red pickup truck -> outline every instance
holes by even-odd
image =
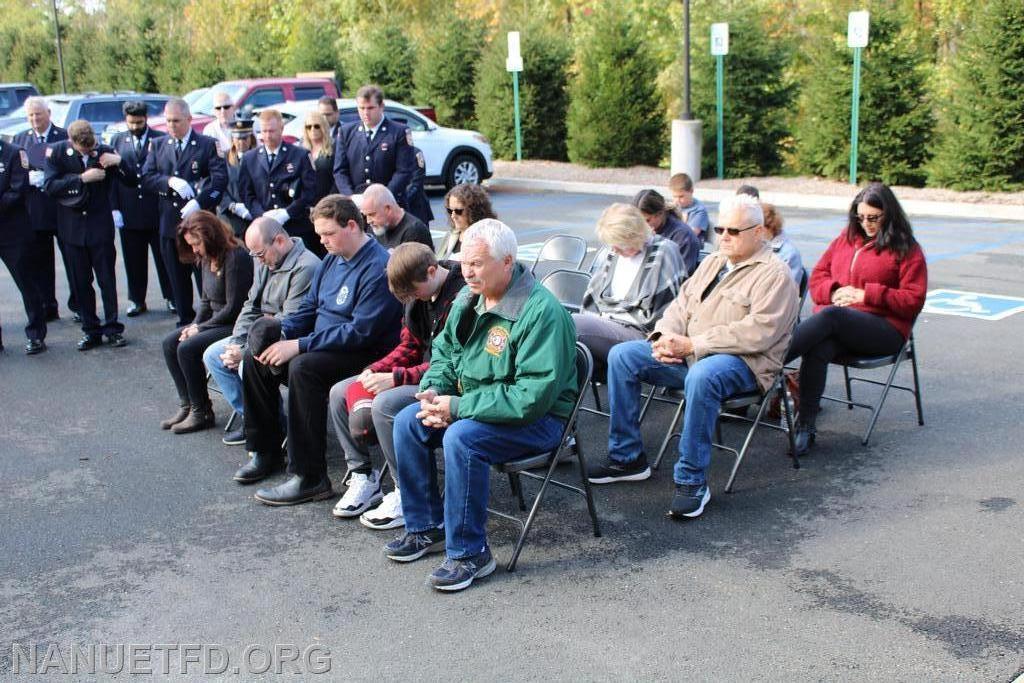
[[[335,98],[340,97],[337,85],[333,79],[325,77],[283,77],[275,78],[242,79],[220,82],[209,88],[191,107],[193,130],[200,134],[208,123],[214,119],[213,102],[215,93],[227,92],[240,112],[263,109],[270,105],[288,101],[315,100],[325,95]],[[157,130],[167,130],[162,118],[150,119],[150,125]]]

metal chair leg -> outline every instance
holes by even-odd
[[[914,393],[918,419],[918,426],[924,426],[921,392],[919,380],[918,368],[916,360],[916,348],[912,350],[911,358],[914,386]]]
[[[760,404],[759,409],[752,425],[738,453],[729,478],[724,489],[725,493],[731,493],[733,484],[742,461],[769,403],[769,397],[773,394],[770,391],[762,400]]]
[[[540,488],[533,501],[529,514],[518,539],[514,550],[509,562],[506,567],[508,572],[513,572],[541,502],[554,470],[557,466],[561,450],[564,446],[560,445],[554,452],[545,477],[541,484]],[[520,491],[520,500],[522,500],[520,484],[516,486]],[[512,481],[512,474],[510,473],[510,481]],[[522,509],[525,510],[525,504]]]
[[[867,446],[872,432],[879,417],[885,401],[896,376],[896,373],[902,361],[902,357],[898,357],[895,363],[892,364],[888,378],[876,403],[872,411],[872,415],[867,429],[862,440],[862,445]]]
[[[517,474],[509,471],[508,478],[510,487],[513,494],[517,499],[520,511],[525,511],[526,507],[522,491],[522,483]]]
[[[652,468],[657,470],[659,467],[670,442],[677,437],[681,438],[681,434],[676,434],[676,426],[678,423],[685,407],[685,399],[681,399],[670,423],[668,431],[660,447]]]
[[[795,441],[795,427],[792,412],[789,407],[793,404],[789,402],[790,396],[784,377],[780,387],[782,402],[782,408],[787,424],[787,434],[790,447],[790,455],[793,461],[793,468],[798,470],[800,466]]]
[[[237,411],[232,411],[232,412],[224,428],[225,433],[231,431],[233,425],[236,419],[239,417]]]
[[[590,383],[594,400],[596,410],[601,411],[603,410],[599,393],[598,383],[593,381]]]
[[[846,391],[847,406],[848,410],[853,410],[851,384],[848,367],[844,365],[843,367],[845,387]]]

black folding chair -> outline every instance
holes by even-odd
[[[822,395],[822,399],[845,404],[851,410],[856,407],[872,410],[871,419],[862,439],[862,445],[867,446],[870,438],[890,389],[899,389],[913,394],[915,401],[918,425],[924,426],[918,367],[916,360],[916,350],[913,332],[898,351],[894,355],[872,357],[860,356],[843,356],[835,358],[831,363],[843,366],[846,400]],[[875,405],[853,401],[852,384],[857,381],[884,387]],[[913,387],[894,384],[897,371],[902,363],[908,360],[912,363]],[[850,370],[870,370],[888,366],[891,367],[885,382],[863,377],[850,376]]]
[[[223,395],[223,393],[219,386],[216,382],[211,382],[212,377],[212,373],[207,372],[206,377],[206,381],[208,386],[208,390]],[[224,432],[226,433],[230,431],[235,421],[240,417],[237,412],[237,411],[233,410],[224,428]]]
[[[563,269],[580,270],[586,257],[587,249],[586,240],[581,237],[572,235],[556,235],[546,239],[538,253],[531,267],[531,273],[540,278],[544,277],[547,273],[557,269]],[[538,266],[544,267],[538,273]]]
[[[541,281],[542,285],[550,291],[566,309],[573,313],[579,312],[582,307],[583,299],[591,280],[591,275],[583,271],[563,269],[556,269],[545,275]]]
[[[490,514],[518,523],[522,528],[513,553],[507,567],[508,572],[514,571],[520,554],[549,484],[583,496],[586,501],[595,537],[601,536],[596,509],[590,485],[586,475],[586,466],[577,432],[577,414],[592,372],[593,362],[589,349],[576,342],[576,361],[578,396],[559,441],[559,446],[552,451],[528,456],[493,466],[495,470],[508,476],[512,491],[518,500],[520,510],[526,510],[523,494],[521,476],[542,482],[525,521],[516,516],[488,508]],[[582,483],[581,488],[556,480],[552,476],[560,461],[560,456],[567,447],[574,452]],[[546,470],[543,475],[530,471],[544,466]],[[570,446],[570,436],[575,438]]]

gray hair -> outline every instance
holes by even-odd
[[[40,107],[49,111],[50,109],[48,102],[41,96],[30,96],[24,101],[23,105],[26,112],[33,108]]]
[[[486,218],[469,226],[462,237],[462,244],[467,245],[473,241],[478,240],[486,244],[492,257],[502,261],[507,255],[515,259],[517,252],[517,240],[515,234],[511,228],[499,220],[491,218]]]
[[[258,234],[263,245],[270,245],[278,235],[284,235],[287,239],[288,233],[277,221],[264,216],[260,216],[252,221],[247,229],[247,233],[254,235]]]
[[[181,98],[171,98],[166,101],[164,110],[175,109],[187,116],[191,116],[190,107],[187,101]]]
[[[718,216],[720,217],[728,213],[737,212],[744,216],[744,224],[760,225],[764,225],[764,215],[759,200],[747,194],[737,194],[739,195],[728,196],[722,200],[719,206]]]
[[[364,204],[368,200],[372,201],[376,209],[380,210],[387,206],[398,207],[398,203],[393,194],[388,187],[382,184],[376,183],[368,186],[363,193],[363,200]]]

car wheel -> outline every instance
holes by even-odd
[[[454,186],[460,184],[480,184],[482,176],[482,170],[481,165],[478,159],[472,155],[468,154],[458,154],[450,163],[446,174],[445,181],[446,188],[450,189]]]

